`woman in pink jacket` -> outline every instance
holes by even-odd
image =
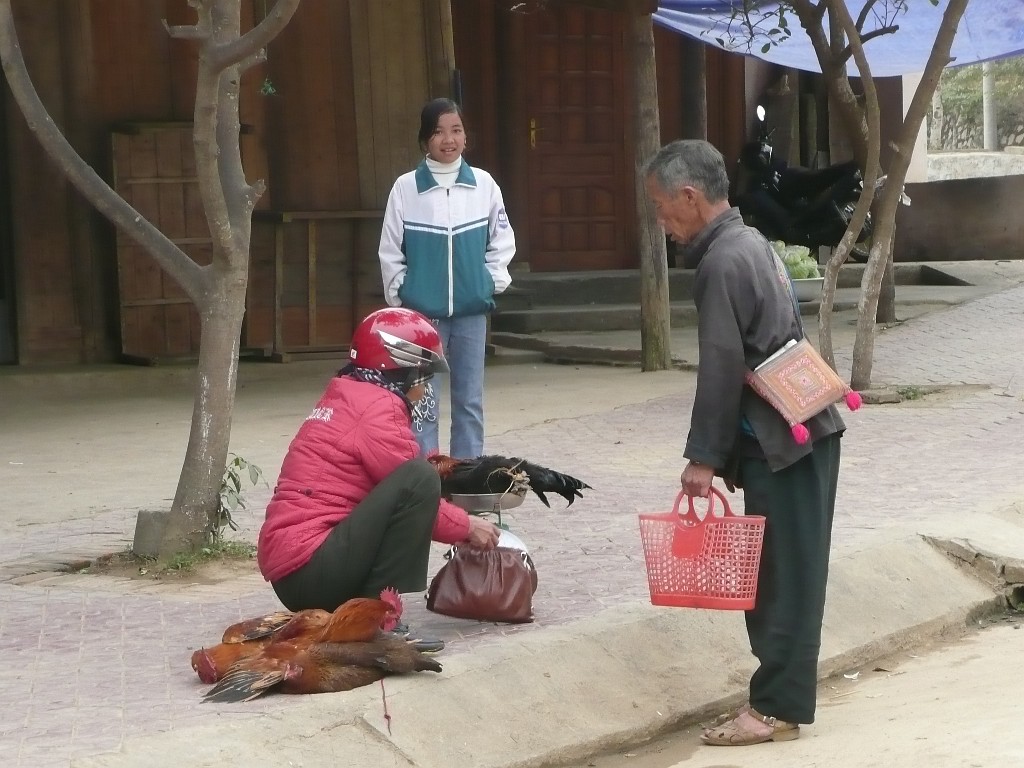
[[[497,544],[499,529],[441,498],[438,472],[420,454],[411,426],[427,382],[435,373],[448,370],[437,330],[425,317],[407,308],[388,308],[369,314],[356,329],[350,347],[350,362],[338,373],[297,433],[288,450],[259,536],[258,561],[262,573],[289,611],[314,608],[332,610],[352,597],[377,597],[386,586],[404,593],[425,590],[430,540],[491,548]]]

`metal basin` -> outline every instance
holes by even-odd
[[[820,300],[822,292],[823,280],[822,276],[817,278],[796,279],[792,280],[796,296],[799,301],[816,301]]]
[[[508,493],[488,493],[486,494],[451,494],[451,501],[458,506],[469,512],[481,513],[488,512],[498,512],[520,506],[523,502],[524,497],[516,494]]]

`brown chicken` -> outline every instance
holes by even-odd
[[[204,683],[217,683],[231,666],[241,660],[256,655],[273,643],[290,642],[300,647],[307,647],[315,643],[363,642],[375,639],[381,631],[389,631],[397,625],[403,612],[400,596],[392,589],[385,589],[379,600],[362,598],[352,599],[341,605],[332,613],[317,609],[306,610],[295,613],[280,612],[239,622],[227,628],[220,644],[208,649],[203,647],[192,654],[191,665]]]
[[[310,694],[346,691],[373,683],[389,675],[426,671],[441,672],[441,665],[401,638],[380,634],[373,640],[365,642],[321,642],[304,647],[294,642],[273,642],[258,654],[242,660],[233,665],[217,685],[205,694],[203,702],[245,702],[275,689],[285,694]]]
[[[566,499],[570,506],[577,497],[582,498],[582,489],[591,489],[589,485],[576,478],[527,461],[522,458],[487,455],[472,459],[458,459],[442,454],[427,457],[440,475],[442,494],[447,497],[457,494],[511,493],[524,496],[527,490],[532,490],[545,505],[551,507],[544,493],[556,493]]]

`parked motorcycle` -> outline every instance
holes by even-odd
[[[760,125],[756,140],[747,144],[740,153],[740,164],[747,183],[741,182],[733,201],[748,224],[758,229],[770,240],[781,240],[792,245],[836,247],[847,229],[863,186],[862,175],[856,163],[852,161],[818,169],[790,166],[773,156],[772,135],[774,131],[767,128],[764,106],[758,105],[757,114]],[[865,243],[873,232],[870,211],[850,256],[857,261],[866,261],[868,250]]]

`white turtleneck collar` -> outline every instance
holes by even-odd
[[[425,161],[428,169],[432,174],[439,185],[445,188],[451,188],[457,179],[462,162],[461,156],[455,161],[451,163],[441,163],[426,155]]]

